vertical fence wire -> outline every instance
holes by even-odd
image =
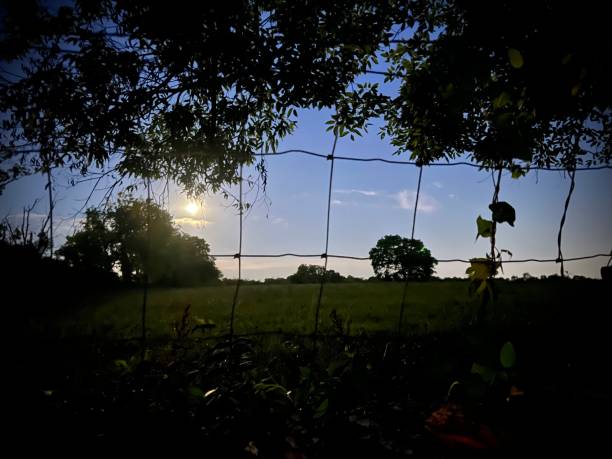
[[[570,180],[571,178],[570,186],[566,200],[564,205],[564,209],[560,223],[559,231],[557,240],[558,250],[557,262],[560,263],[560,273],[561,277],[565,277],[564,263],[562,251],[562,233],[566,218],[568,209],[575,186],[575,176],[576,170],[572,168],[569,172]]]
[[[242,252],[243,230],[243,167],[241,163],[239,171],[240,176],[239,179],[239,247],[238,252],[233,257],[238,260],[238,276],[234,293],[232,304],[230,322],[230,327],[229,338],[231,343],[234,336],[234,330],[235,312],[241,281],[241,268]]]
[[[495,219],[492,215],[491,234],[491,261],[493,268],[491,272],[495,275],[496,271],[496,232],[497,224]],[[491,206],[495,206],[498,202],[502,175],[503,168],[500,166],[498,169],[497,181],[493,174],[494,188],[494,194],[492,200]]]
[[[331,154],[327,156],[327,159],[331,161],[328,190],[327,209],[326,225],[325,252],[321,255],[324,261],[323,271],[321,277],[317,303],[315,313],[315,320],[313,334],[313,347],[316,347],[316,343],[318,331],[320,312],[324,287],[327,275],[329,239],[330,225],[331,202],[334,168],[334,157],[339,134],[336,131],[334,138]]]
[[[53,197],[53,191],[52,187],[53,183],[52,178],[51,169],[49,166],[47,169],[47,183],[49,203],[49,240],[50,258],[54,258],[54,248],[53,217],[54,210]]]
[[[143,297],[141,313],[141,361],[144,361],[146,356],[146,322],[149,282],[150,257],[151,247],[151,208],[152,204],[151,199],[151,189],[150,178],[147,178],[146,187],[147,185],[147,195],[146,218],[147,244],[145,252],[144,274],[143,285]]]
[[[423,166],[420,166],[419,169],[418,181],[413,214],[411,236],[411,238],[413,241],[415,233],[416,219],[421,186]],[[401,335],[405,305],[408,287],[408,277],[406,277],[403,288],[401,301],[400,306],[400,312],[398,322],[398,335]]]

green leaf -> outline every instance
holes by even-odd
[[[502,201],[490,204],[489,208],[492,212],[492,217],[495,222],[499,223],[508,222],[513,227],[516,217],[515,210],[509,203]]]
[[[493,101],[493,107],[496,109],[502,108],[511,102],[511,95],[504,91]]]
[[[482,258],[476,258],[470,260],[471,265],[466,270],[466,274],[469,275],[471,280],[478,281],[484,281],[490,277],[492,268],[493,268],[492,263],[488,259]]]
[[[329,404],[329,399],[325,398],[318,407],[313,416],[315,418],[319,418],[326,414]]]
[[[118,359],[114,361],[115,366],[119,367],[120,368],[128,369],[129,367],[126,361],[127,360],[120,359]]]
[[[188,389],[190,395],[197,398],[203,398],[204,396],[204,394],[201,389],[195,386],[193,386]]]
[[[514,348],[511,342],[506,342],[503,346],[500,352],[500,361],[503,367],[507,369],[515,366],[516,362],[516,357]]]
[[[524,65],[524,60],[522,54],[518,50],[513,48],[509,48],[508,51],[508,56],[510,63],[514,68],[519,69]]]
[[[492,221],[484,219],[480,216],[478,216],[477,221],[477,239],[479,236],[487,238],[491,237],[492,233]]]
[[[511,175],[513,179],[517,179],[521,177],[526,175],[527,171],[527,170],[518,165],[512,165],[511,170]]]
[[[471,373],[479,375],[483,380],[486,384],[492,384],[496,378],[497,372],[493,369],[489,367],[474,362],[471,369]]]

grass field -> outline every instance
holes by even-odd
[[[79,303],[38,315],[16,343],[18,365],[12,370],[19,389],[12,398],[20,403],[26,432],[66,445],[78,439],[95,444],[161,444],[205,446],[204,451],[226,451],[213,457],[244,457],[244,447],[252,442],[259,448],[271,450],[290,435],[310,452],[326,451],[317,457],[405,457],[407,447],[412,457],[462,457],[446,451],[425,425],[432,414],[451,406],[448,388],[455,387],[452,404],[458,404],[470,425],[486,425],[507,457],[520,457],[532,451],[534,443],[549,452],[551,445],[563,448],[568,438],[581,446],[606,442],[607,423],[588,422],[610,412],[609,339],[609,286],[600,281],[536,280],[527,282],[500,282],[497,302],[488,305],[486,321],[467,325],[478,309],[478,301],[468,296],[466,281],[437,281],[409,284],[402,337],[388,336],[396,332],[403,285],[399,283],[326,284],[321,313],[321,334],[335,333],[329,313],[334,310],[351,326],[351,334],[368,333],[355,339],[341,335],[320,337],[315,345],[309,338],[269,335],[240,340],[199,340],[200,335],[178,336],[172,326],[181,319],[185,306],[191,305],[192,319],[213,320],[217,327],[206,334],[227,334],[234,286],[223,286],[188,289],[150,289],[147,322],[150,336],[144,348],[136,338],[140,337],[141,289],[112,291],[79,299]],[[302,334],[312,333],[319,285],[246,285],[241,288],[236,315],[236,333],[280,330]],[[500,349],[509,342],[516,351],[516,363],[502,368]],[[486,371],[475,374],[474,364]],[[483,380],[492,371],[496,379]],[[510,403],[513,387],[518,394]]]
[[[272,331],[306,334],[312,332],[319,287],[315,284],[286,284],[282,285],[246,285],[241,287],[237,306],[235,327],[237,333]],[[525,322],[541,320],[553,321],[566,310],[565,304],[587,304],[597,310],[605,301],[589,281],[532,281],[534,282],[500,283],[499,299],[488,307],[489,315],[499,322]],[[350,320],[350,330],[353,334],[363,330],[369,332],[387,332],[397,330],[403,284],[399,283],[353,283],[349,284],[329,284],[325,286],[320,317],[321,333],[330,332],[332,325],[329,313],[334,309],[346,324]],[[172,337],[174,324],[180,320],[186,306],[191,304],[191,319],[195,321],[199,319],[215,322],[215,329],[206,333],[220,334],[227,333],[234,286],[213,286],[209,287],[172,289],[152,288],[149,292],[147,322],[149,337]],[[478,301],[468,295],[466,281],[442,281],[423,283],[411,283],[408,288],[403,327],[405,331],[423,333],[458,329],[473,317],[479,306]],[[52,325],[47,322],[44,326],[64,335],[102,335],[112,337],[135,337],[140,335],[142,290],[134,289],[110,293],[88,300],[77,311],[66,315]]]

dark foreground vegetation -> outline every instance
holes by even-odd
[[[550,303],[544,294],[530,314],[514,317],[496,312],[494,302],[482,324],[463,323],[445,332],[418,333],[410,330],[403,334],[348,331],[346,318],[334,310],[322,321],[324,335],[313,342],[312,336],[275,334],[211,339],[206,325],[197,321],[188,307],[174,326],[173,335],[149,340],[144,351],[139,340],[115,339],[102,335],[70,336],[35,335],[19,329],[28,339],[18,345],[16,375],[21,416],[26,428],[20,430],[41,440],[27,446],[66,450],[79,444],[135,446],[145,450],[168,446],[176,451],[195,446],[206,452],[205,457],[466,457],[486,455],[511,457],[536,453],[552,454],[573,447],[582,454],[605,444],[610,402],[608,311],[605,306],[611,288],[601,281],[533,280],[544,292],[550,292]],[[52,323],[54,315],[45,314],[45,321]]]

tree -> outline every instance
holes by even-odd
[[[146,269],[150,283],[155,284],[177,286],[197,285],[217,280],[222,276],[209,254],[209,246],[203,239],[181,233],[173,224],[171,215],[154,203],[133,199],[124,199],[104,212],[92,209],[87,211],[86,220],[81,230],[70,236],[58,252],[71,266],[83,269],[110,272],[115,269],[120,271],[122,280],[126,283],[138,282],[142,280]],[[148,220],[151,228],[146,229]]]
[[[113,249],[113,255],[121,269],[122,277],[126,282],[131,282],[135,279],[141,279],[148,264],[149,281],[154,283],[164,276],[168,260],[172,255],[169,247],[173,238],[177,236],[177,231],[172,222],[172,216],[166,211],[154,203],[136,199],[127,199],[118,202],[108,213],[114,240]]]
[[[114,266],[113,255],[111,251],[114,238],[104,214],[98,210],[93,208],[87,210],[84,224],[82,230],[77,232],[70,236],[67,236],[66,241],[63,246],[55,252],[72,266],[86,269],[92,271],[111,272]]]
[[[262,149],[275,150],[278,140],[293,130],[298,108],[334,106],[337,96],[372,63],[379,42],[388,40],[394,15],[405,7],[389,2],[346,0],[333,2],[277,0],[231,0],[223,2],[152,2],[144,0],[91,2],[84,0],[54,2],[48,6],[33,0],[3,2],[0,47],[0,59],[10,65],[1,75],[0,109],[3,113],[2,181],[50,167],[66,166],[83,172],[106,164],[112,155],[117,155],[116,170],[122,175],[171,178],[192,193],[218,188],[222,183],[236,181],[237,165],[254,161],[252,153]]]
[[[577,8],[575,4],[546,0],[478,3],[461,0],[442,1],[411,2],[411,7],[402,24],[410,33],[382,54],[389,64],[387,78],[401,84],[398,96],[381,95],[376,85],[358,85],[355,90],[346,92],[335,120],[346,129],[364,126],[370,116],[382,116],[385,120],[381,134],[390,138],[398,153],[409,152],[415,160],[423,164],[468,154],[485,167],[510,167],[517,162],[542,166],[559,165],[571,169],[580,164],[609,163],[612,155],[612,68],[609,64],[612,47],[605,8],[600,2],[588,1]]]
[[[333,283],[345,280],[345,278],[337,272],[333,270],[325,270],[324,267],[317,265],[311,265],[301,264],[295,273],[287,277],[287,280],[292,283],[297,283],[301,284],[308,283],[319,283],[325,275],[325,281]]]
[[[437,263],[429,251],[420,240],[404,238],[398,235],[387,235],[378,240],[375,247],[370,250],[369,254],[372,262],[372,266],[377,278],[385,280],[425,280],[430,279],[434,272],[434,267]]]

